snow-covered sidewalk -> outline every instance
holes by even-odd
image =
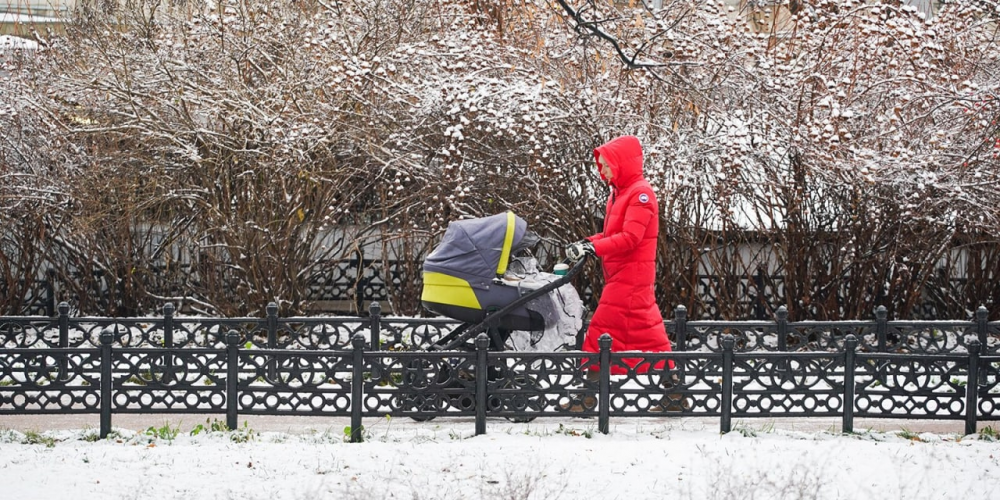
[[[321,498],[482,499],[675,498],[846,499],[869,498],[1000,498],[1000,442],[989,439],[990,429],[974,436],[920,430],[936,422],[889,422],[882,426],[861,422],[855,434],[841,435],[837,419],[755,420],[734,422],[734,432],[720,436],[715,419],[693,418],[612,419],[609,435],[598,434],[596,419],[540,419],[524,425],[491,418],[486,435],[474,436],[472,419],[444,418],[422,423],[402,419],[366,421],[365,444],[345,443],[345,420],[286,417],[250,417],[234,432],[213,431],[213,416],[142,416],[116,417],[116,428],[109,439],[97,440],[95,426],[75,425],[92,417],[0,417],[0,483],[4,484],[4,497],[24,500],[59,498],[69,493],[85,499],[306,499]],[[961,432],[961,422],[949,422],[957,431]]]

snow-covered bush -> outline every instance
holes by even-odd
[[[645,144],[647,172],[662,201],[659,301],[665,312],[683,303],[694,316],[748,317],[761,286],[797,318],[868,317],[876,305],[887,305],[896,316],[917,315],[932,290],[938,313],[953,317],[1000,300],[997,237],[998,93],[995,2],[947,4],[928,21],[897,1],[795,2],[769,17],[751,9],[729,11],[724,3],[672,0],[655,9],[641,2],[534,0],[424,0],[167,2],[135,0],[113,11],[78,8],[65,36],[48,36],[35,58],[5,65],[0,120],[4,258],[0,264],[9,286],[40,271],[25,262],[49,262],[80,311],[107,314],[149,313],[167,299],[204,312],[257,315],[268,301],[279,301],[283,314],[306,311],[306,284],[363,246],[379,245],[384,261],[398,261],[404,278],[388,284],[396,313],[419,312],[419,263],[449,220],[514,210],[543,235],[546,252],[598,230],[605,196],[593,166],[591,148],[619,134],[637,134]],[[952,290],[945,279],[959,273],[971,279],[963,289]],[[720,282],[699,283],[701,274],[722,275]],[[757,285],[739,285],[761,270]],[[703,299],[706,286],[717,301]]]

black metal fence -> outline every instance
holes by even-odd
[[[392,264],[385,270],[382,260],[356,258],[332,261],[316,267],[323,271],[311,276],[305,290],[306,300],[313,304],[316,310],[322,312],[364,312],[364,305],[376,301],[387,301],[390,294],[388,283],[397,285],[407,278],[399,266]],[[63,284],[51,268],[45,274],[45,279],[34,280],[28,290],[19,314],[55,317],[60,299],[73,302],[73,297],[66,297]],[[100,307],[105,308],[115,301],[115,291],[102,277],[104,273],[98,269],[92,271],[94,289],[88,290],[88,294]],[[183,294],[175,283],[167,294],[176,296]],[[8,293],[5,282],[0,281],[0,294]],[[85,282],[78,275],[70,278]],[[195,272],[188,271],[189,276],[194,279]],[[170,289],[170,284],[163,284]]]
[[[100,414],[101,437],[110,433],[113,414],[226,414],[227,425],[235,430],[240,415],[294,415],[350,417],[352,441],[362,440],[363,421],[388,415],[423,420],[452,416],[474,417],[477,433],[484,433],[486,418],[499,417],[517,421],[567,415],[596,417],[599,431],[608,432],[610,419],[669,414],[718,417],[721,432],[729,432],[733,418],[841,417],[844,432],[851,432],[855,417],[962,420],[967,433],[975,432],[977,422],[997,420],[1000,403],[1000,322],[987,322],[987,311],[981,307],[973,321],[889,321],[882,309],[870,321],[788,322],[783,310],[771,321],[734,322],[688,321],[683,307],[666,323],[676,350],[670,353],[612,353],[610,336],[602,340],[600,353],[495,351],[483,335],[466,351],[427,350],[428,346],[460,325],[448,319],[384,318],[374,303],[367,318],[325,317],[280,318],[272,304],[265,318],[177,318],[169,303],[157,318],[73,318],[63,303],[58,317],[0,317],[0,414]],[[600,374],[596,381],[583,374],[591,369]],[[667,400],[684,403],[664,408]]]
[[[359,257],[329,262],[317,268],[323,271],[312,276],[305,291],[305,300],[311,304],[311,310],[320,313],[364,314],[366,304],[390,301],[392,290],[407,282],[412,282],[414,277],[406,275],[405,269],[418,269],[420,266],[408,266],[401,262],[385,262],[375,259],[367,259]],[[748,312],[746,316],[766,321],[786,300],[784,293],[784,277],[759,271],[750,275],[723,276],[713,275],[698,275],[692,291],[700,304],[700,319],[718,319],[722,317],[718,291],[732,286],[739,298],[740,310]],[[935,282],[928,284],[926,298],[914,313],[918,318],[938,318],[953,305],[953,298],[959,296],[968,279],[942,277]],[[47,272],[46,279],[35,282],[20,314],[56,316],[60,286],[54,272]],[[104,308],[115,299],[107,286],[103,285],[100,289],[90,290],[90,294]],[[593,290],[585,285],[579,292],[585,303],[592,303]],[[837,304],[845,303],[850,299],[837,289]],[[0,293],[4,292],[4,284],[0,282]]]

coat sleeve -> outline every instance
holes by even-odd
[[[629,204],[625,211],[622,231],[611,235],[605,235],[601,238],[592,240],[597,257],[605,257],[630,251],[637,247],[644,237],[648,225],[655,214],[654,201],[643,202],[639,200],[639,193],[634,193],[629,200]]]

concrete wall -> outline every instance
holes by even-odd
[[[69,12],[76,4],[76,0],[0,0],[0,35],[10,35],[30,38],[33,31],[44,33],[49,30],[61,31],[61,23],[58,18]]]
[[[59,18],[42,16],[27,14],[5,13],[0,12],[0,35],[11,35],[30,39],[33,38],[32,33],[36,31],[42,34],[46,33],[50,30],[54,32],[62,32],[63,25]]]
[[[5,12],[10,13],[29,14],[37,16],[55,16],[73,9],[77,0],[0,0],[0,13]]]

